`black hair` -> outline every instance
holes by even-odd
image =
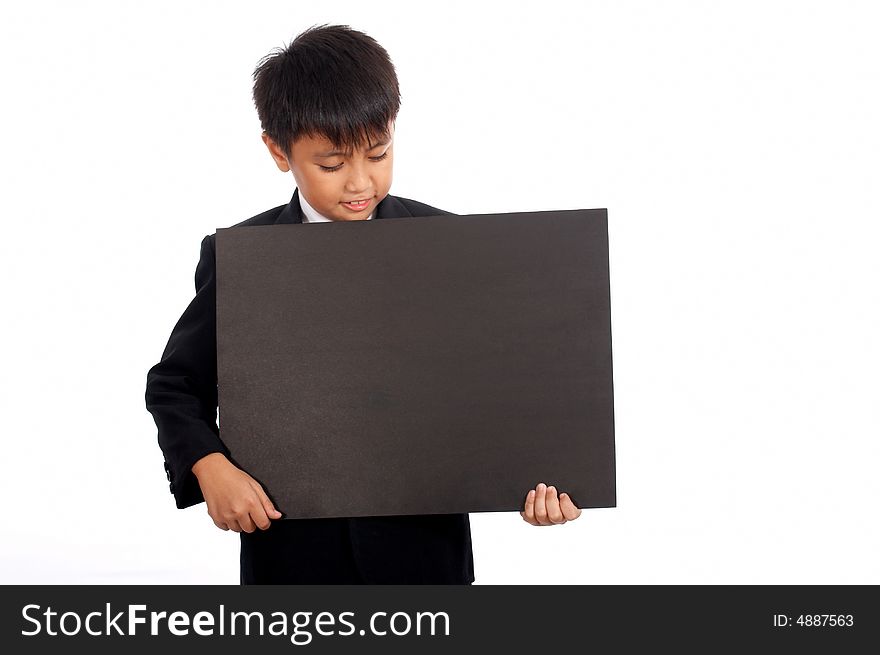
[[[347,151],[369,145],[388,136],[388,124],[396,119],[400,104],[400,93],[395,69],[385,49],[369,36],[344,25],[322,25],[308,28],[283,48],[277,48],[259,62],[254,72],[253,98],[263,130],[289,157],[292,143],[302,136],[324,136],[337,148]]]

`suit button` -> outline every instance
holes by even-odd
[[[166,473],[166,477],[169,482],[170,482],[172,478],[170,469],[167,462],[168,461],[164,462],[164,466]]]

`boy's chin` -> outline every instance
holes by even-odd
[[[377,205],[376,198],[372,198],[363,209],[357,210],[353,210],[348,208],[341,203],[338,206],[332,217],[335,220],[349,221],[366,220],[375,209],[376,205]]]

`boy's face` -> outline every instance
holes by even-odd
[[[392,173],[394,124],[390,123],[388,138],[369,144],[361,149],[346,153],[334,149],[332,143],[324,137],[302,137],[293,143],[290,159],[264,132],[262,137],[281,172],[292,172],[300,193],[317,212],[330,219],[343,221],[364,220],[375,210],[376,206],[389,192],[392,181]],[[350,203],[357,200],[366,201],[359,204]]]

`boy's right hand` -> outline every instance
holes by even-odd
[[[237,467],[222,453],[212,453],[197,461],[193,466],[192,470],[198,481],[207,505],[209,514],[217,527],[226,530],[253,532],[258,528],[264,530],[271,526],[271,519],[279,519],[283,515],[277,511],[260,484],[247,473]]]

